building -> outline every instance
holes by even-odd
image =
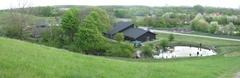
[[[48,28],[49,30],[50,24],[49,26],[48,20],[38,20],[36,24],[32,27],[32,35],[30,35],[34,38],[40,38],[43,32],[47,31]]]
[[[133,24],[129,22],[119,22],[115,24],[114,25],[109,31],[105,33],[105,37],[106,36],[109,38],[113,39],[114,35],[117,33],[122,33],[124,34],[124,38],[125,40],[134,41],[139,41],[143,42],[146,41],[150,41],[156,39],[156,34],[149,31],[138,28],[135,27],[134,24]]]

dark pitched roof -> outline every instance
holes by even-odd
[[[128,29],[123,32],[125,36],[127,36],[135,39],[139,37],[147,32],[149,31],[147,31],[142,29],[136,28],[130,28]]]
[[[119,32],[123,30],[132,25],[132,23],[128,22],[119,22],[115,24],[114,25],[111,29],[111,30],[106,33],[110,34],[114,34]]]
[[[48,20],[44,19],[41,19],[37,21],[36,26],[39,27],[44,27],[49,26]]]

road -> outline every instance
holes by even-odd
[[[239,41],[240,43],[240,39],[224,38],[218,37],[207,36],[201,35],[187,34],[180,33],[167,31],[163,30],[162,30],[148,29],[152,32],[159,33],[166,33],[171,34],[182,35],[187,36],[198,37],[209,38],[223,40],[235,41]],[[145,30],[149,30],[145,27],[138,27]]]

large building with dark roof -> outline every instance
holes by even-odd
[[[129,22],[119,22],[115,24],[114,24],[111,29],[107,32],[105,34],[107,37],[112,39],[113,38],[115,34],[119,33],[123,33],[124,34],[124,38],[125,40],[134,41],[142,41],[142,42],[146,41],[150,41],[156,39],[156,34],[149,31],[138,28],[135,27],[134,24],[133,24]]]

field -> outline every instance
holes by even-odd
[[[116,59],[111,58],[85,55],[68,51],[62,49],[58,49],[41,45],[12,39],[4,38],[0,38],[0,78],[232,78],[236,72],[240,72],[240,42],[220,40],[214,39],[194,37],[185,36],[181,36],[175,35],[175,42],[186,42],[203,43],[201,44],[216,46],[219,55],[215,56],[202,58],[203,57],[195,58],[184,58],[164,60],[143,59],[135,60],[137,59],[115,58]],[[167,38],[168,34],[159,34],[157,39],[162,39]],[[148,42],[151,43],[157,43],[155,42]]]

